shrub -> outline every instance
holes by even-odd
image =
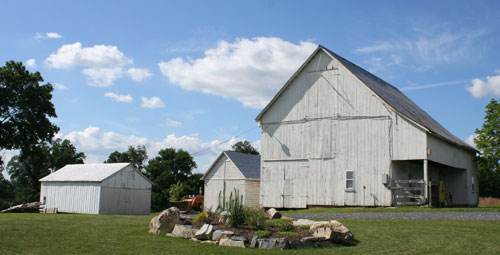
[[[246,216],[248,225],[254,226],[258,229],[260,230],[264,229],[266,221],[267,221],[268,217],[266,213],[262,210],[257,208],[246,207],[245,212],[246,210]]]
[[[282,230],[285,231],[291,231],[293,228],[293,224],[289,222],[285,221],[280,221],[282,222],[279,222],[275,225],[278,227]]]
[[[218,212],[222,211],[226,211],[230,212],[230,216],[228,218],[228,222],[231,227],[236,227],[244,223],[246,219],[245,208],[243,204],[243,195],[240,196],[239,191],[235,187],[234,194],[231,191],[229,199],[227,202],[223,197],[221,200],[221,193],[219,193],[219,202],[219,206],[217,210]],[[220,202],[223,202],[223,206],[221,208]]]
[[[211,220],[209,214],[206,212],[202,212],[200,213],[194,217],[193,221],[198,222],[202,222],[209,223]]]
[[[269,237],[271,234],[271,232],[266,230],[258,230],[260,231],[256,231],[255,234],[256,235],[261,238]]]
[[[183,193],[184,189],[184,184],[179,181],[177,183],[170,186],[169,191],[169,197],[170,201],[179,201],[181,198],[181,194]]]
[[[298,235],[298,234],[297,232],[285,231],[283,232],[278,232],[278,234],[292,236]]]

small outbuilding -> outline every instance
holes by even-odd
[[[57,212],[91,214],[150,214],[152,182],[148,179],[130,163],[112,163],[108,164],[80,164],[68,165],[39,180],[41,184],[40,202],[46,208],[57,208]]]
[[[228,200],[230,195],[236,188],[243,197],[243,203],[247,206],[259,206],[260,176],[260,155],[254,155],[228,151],[223,151],[209,168],[202,178],[205,183],[205,189],[204,205],[206,210],[215,211],[219,205],[219,197],[223,200]]]

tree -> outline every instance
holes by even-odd
[[[240,141],[231,146],[233,147],[232,148],[231,151],[243,153],[248,154],[259,155],[259,154],[258,150],[251,145],[249,141],[245,140],[246,141]]]
[[[67,164],[82,164],[86,156],[81,152],[77,152],[76,149],[69,140],[56,139],[52,144],[42,143],[38,144],[29,150],[21,149],[20,154],[12,158],[7,165],[7,170],[10,175],[14,189],[15,203],[25,203],[39,200],[40,184],[38,180],[51,173],[61,168]]]
[[[3,67],[0,67],[0,149],[21,149],[28,150],[34,145],[46,141],[50,141],[59,130],[59,128],[50,122],[49,117],[57,117],[54,106],[51,101],[53,88],[50,83],[42,85],[38,84],[44,80],[39,72],[31,73],[25,68],[21,62],[8,61]]]
[[[489,196],[500,197],[500,100],[492,99],[486,108],[485,120],[481,129],[476,129],[477,136],[474,141],[481,154],[478,159],[478,170],[479,192],[480,196]]]
[[[159,151],[159,156],[149,160],[146,170],[146,176],[153,182],[152,193],[152,207],[154,211],[162,210],[168,206],[169,202],[169,190],[171,185],[175,184],[179,181],[184,183],[192,174],[192,170],[197,167],[197,166],[192,157],[189,153],[183,150],[177,150],[173,148],[167,148]]]
[[[137,147],[129,146],[127,152],[121,152],[115,151],[110,154],[108,158],[104,163],[132,163],[137,170],[144,172],[145,167],[145,163],[148,158],[146,149],[144,145],[138,145]]]
[[[11,182],[5,179],[1,173],[0,171],[0,210],[10,207],[14,198],[13,188]]]

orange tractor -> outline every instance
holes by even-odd
[[[171,205],[176,207],[180,210],[189,212],[190,211],[201,211],[203,208],[204,201],[204,197],[203,195],[199,195],[193,196],[185,195],[187,196],[182,197],[181,201],[173,201],[172,200]]]

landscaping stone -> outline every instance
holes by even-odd
[[[219,215],[218,222],[227,225],[229,216],[231,215],[231,213],[227,211],[222,211]]]
[[[291,222],[295,220],[295,218],[293,218],[285,216],[281,216],[281,219],[287,221]]]
[[[269,216],[270,219],[280,219],[281,217],[281,213],[274,208],[270,208],[270,209],[266,211]]]
[[[258,239],[258,245],[259,249],[286,249],[287,247],[287,243],[288,243],[285,238],[266,238],[264,239]]]
[[[166,236],[169,237],[176,237],[171,233],[167,233]]]
[[[172,232],[172,229],[173,231],[175,225],[179,223],[179,215],[180,213],[178,208],[175,207],[171,207],[163,211],[157,216],[153,217],[154,218],[150,221],[149,228],[149,233],[153,234],[168,233]]]
[[[220,239],[219,244],[219,246],[223,246],[236,247],[245,248],[244,242],[242,241],[238,241],[226,238],[222,238],[224,239]]]
[[[311,226],[317,223],[323,223],[328,221],[315,221],[307,219],[296,219],[298,220],[294,220],[292,223],[294,227],[305,226]]]
[[[185,238],[187,239],[194,238],[197,231],[198,230],[194,228],[190,225],[180,225],[176,224],[172,232],[172,234],[176,237]]]
[[[231,239],[237,241],[243,241],[244,243],[248,243],[248,239],[246,237],[240,236],[232,236]]]
[[[213,228],[214,227],[210,224],[204,224],[195,234],[195,238],[199,239],[200,240],[208,240],[212,238]]]
[[[349,242],[355,240],[353,235],[348,228],[347,228],[341,223],[335,220],[327,222],[322,222],[311,225],[310,230],[314,237],[325,237],[325,240],[330,240],[334,242]]]
[[[256,235],[255,234],[252,238],[252,239],[249,246],[251,248],[257,248],[258,246],[258,236]]]
[[[210,244],[216,244],[219,242],[215,241],[209,240],[203,240],[205,241],[201,241],[201,243]]]
[[[234,235],[234,232],[230,231],[219,230],[215,230],[212,234],[212,240],[215,241],[220,241],[220,239],[227,238],[232,238],[230,237]]]

